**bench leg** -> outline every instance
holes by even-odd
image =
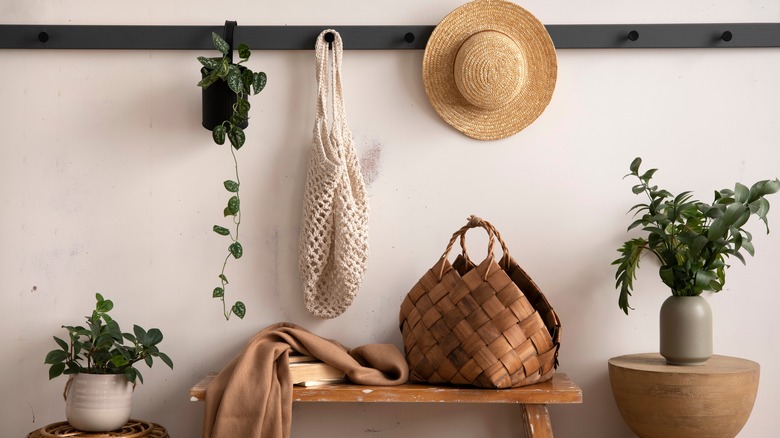
[[[552,426],[547,406],[543,404],[525,404],[520,406],[523,413],[523,417],[526,427],[526,438],[553,438]]]

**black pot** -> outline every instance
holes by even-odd
[[[237,102],[237,98],[235,94],[224,80],[219,79],[208,87],[202,90],[202,126],[210,131],[216,126],[231,118],[233,105]],[[206,68],[202,68],[201,71],[203,79],[207,76]],[[248,121],[238,125],[244,130],[248,125]]]

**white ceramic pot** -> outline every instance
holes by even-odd
[[[712,355],[713,348],[712,333],[712,314],[710,306],[702,296],[671,296],[662,303],[660,314],[660,353],[670,365],[703,365]]]
[[[105,432],[118,429],[125,425],[131,415],[133,390],[134,386],[124,375],[104,374],[76,374],[71,377],[66,386],[66,417],[71,426],[82,431],[95,432]]]

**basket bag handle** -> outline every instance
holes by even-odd
[[[465,245],[465,235],[469,229],[480,227],[486,230],[488,234],[488,244],[486,260],[495,261],[495,256],[493,251],[496,237],[497,236],[495,228],[488,222],[472,214],[468,219],[468,223],[455,232],[452,236],[440,260],[442,262],[436,278],[440,281],[443,277],[445,264],[444,260],[448,259],[449,254],[457,240],[460,238],[461,252],[467,262],[470,262]],[[500,238],[498,239],[505,254],[507,251],[505,243]],[[484,280],[488,278],[490,271],[490,263],[484,274]]]

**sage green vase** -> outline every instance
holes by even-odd
[[[660,353],[670,365],[704,365],[712,355],[713,346],[712,335],[712,314],[710,306],[702,296],[671,296],[662,303],[660,314]]]

